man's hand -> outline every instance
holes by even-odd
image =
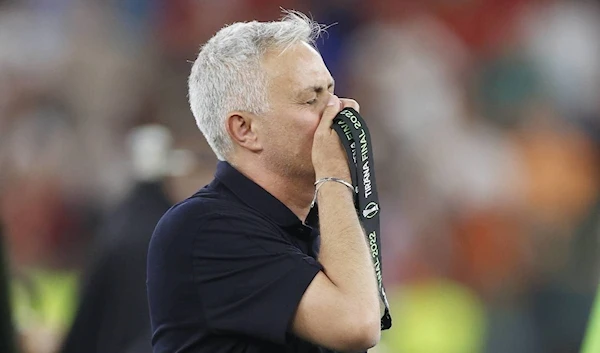
[[[355,209],[352,195],[345,186],[339,183],[325,183],[319,190],[319,219],[321,238],[321,246],[318,259],[325,269],[317,274],[305,292],[300,302],[292,324],[293,333],[306,340],[337,351],[351,352],[363,352],[376,345],[380,338],[380,304],[373,264],[365,236]],[[347,157],[336,131],[332,129],[333,120],[340,110],[346,107],[351,107],[358,111],[359,107],[355,101],[348,99],[339,99],[334,95],[324,110],[320,123],[315,133],[312,152],[313,165],[318,179],[325,177],[336,177],[350,181],[350,171]]]
[[[325,109],[322,114],[321,120],[315,132],[312,151],[312,159],[317,180],[324,177],[335,177],[350,181],[350,176],[349,165],[346,153],[341,143],[338,135],[332,128],[333,120],[343,108],[350,107],[358,111],[360,108],[357,102],[351,99],[340,99],[336,96],[332,95]]]

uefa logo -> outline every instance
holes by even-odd
[[[364,208],[363,212],[363,216],[368,219],[370,219],[374,217],[379,211],[379,207],[377,203],[375,202],[371,202]]]

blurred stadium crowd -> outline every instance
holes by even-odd
[[[368,0],[103,0],[0,0],[0,222],[10,249],[14,317],[22,345],[31,353],[57,352],[71,326],[83,285],[82,274],[104,244],[129,235],[123,222],[154,223],[143,212],[119,218],[124,198],[141,185],[156,184],[171,204],[191,194],[211,179],[216,160],[195,125],[187,104],[186,79],[200,45],[225,23],[242,20],[273,20],[280,16],[280,6],[309,13],[322,24],[336,23],[317,44],[336,81],[336,94],[358,99],[374,140],[379,193],[383,204],[384,277],[391,301],[394,328],[384,334],[377,353],[570,353],[579,351],[598,278],[598,237],[600,233],[600,2],[572,0]],[[131,254],[114,271],[118,272],[143,254]]]

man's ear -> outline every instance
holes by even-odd
[[[257,134],[259,125],[256,117],[253,113],[236,111],[231,113],[227,116],[226,123],[226,128],[234,144],[254,152],[260,152],[263,148],[260,142]]]

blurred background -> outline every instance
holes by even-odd
[[[170,204],[185,198],[210,181],[217,162],[197,128],[188,107],[186,78],[201,44],[226,23],[243,20],[274,20],[280,17],[280,7],[304,11],[323,24],[337,23],[317,45],[336,80],[336,94],[358,99],[374,140],[378,186],[383,211],[384,277],[395,324],[373,353],[572,353],[580,350],[598,280],[600,220],[600,2],[571,0],[127,0],[0,0],[0,227],[9,261],[10,306],[20,351],[30,353],[81,352],[147,352],[144,266],[147,241],[158,218]]]

